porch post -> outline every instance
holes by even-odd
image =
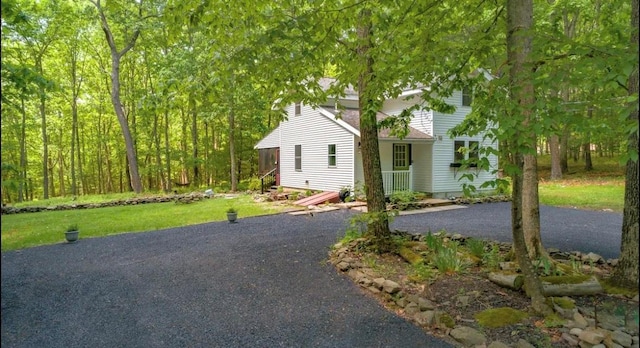
[[[409,189],[410,191],[414,191],[413,188],[413,167],[411,163],[409,166]]]

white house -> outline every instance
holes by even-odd
[[[311,106],[298,103],[290,105],[287,109],[288,117],[254,147],[260,151],[260,167],[262,174],[269,172],[275,174],[276,185],[290,188],[329,191],[338,191],[346,187],[356,188],[364,184],[360,140],[358,102],[357,92],[351,90],[341,99],[331,99],[319,106]],[[433,111],[414,110],[408,135],[402,139],[392,136],[388,130],[381,130],[379,134],[379,147],[385,194],[406,190],[425,192],[440,198],[462,195],[462,184],[469,181],[461,177],[470,171],[478,176],[473,183],[478,188],[483,181],[496,179],[490,171],[482,171],[477,168],[460,168],[460,159],[471,156],[477,156],[477,152],[462,153],[457,150],[461,147],[474,148],[491,145],[482,139],[482,134],[475,137],[462,137],[451,139],[446,132],[462,121],[470,111],[471,96],[458,91],[445,101],[457,108],[454,114],[444,114]],[[404,110],[415,104],[423,102],[420,90],[407,90],[399,98],[386,100],[378,115],[379,119],[400,114]],[[497,170],[497,157],[491,156],[489,160],[493,168]],[[344,110],[337,110],[336,103],[340,104]]]

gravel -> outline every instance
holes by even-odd
[[[217,222],[167,230],[80,240],[74,244],[63,243],[18,251],[2,253],[2,312],[1,347],[383,347],[451,347],[444,342],[429,336],[420,328],[386,310],[326,262],[328,249],[343,232],[351,212],[340,211],[309,216],[278,215],[256,218],[240,218],[238,223]]]
[[[80,240],[74,244],[64,243],[2,253],[2,312],[1,347],[399,347],[451,347],[447,343],[428,335],[420,328],[386,310],[326,262],[328,248],[342,235],[353,212],[342,210],[306,216],[277,215],[252,218],[240,218],[236,224],[218,222],[165,230]],[[593,251],[606,258],[618,257],[620,246],[621,214],[541,207],[543,245],[567,251]],[[473,204],[469,208],[396,217],[391,228],[420,233],[442,230],[503,241],[511,241],[509,203]]]
[[[575,209],[540,206],[541,236],[543,244],[546,248],[555,248],[565,251],[595,252],[606,259],[619,257],[620,250],[622,221],[622,214],[610,212],[581,210]],[[506,242],[512,242],[510,202],[504,203],[490,203],[469,205],[467,209],[459,209],[396,217],[391,227],[395,229],[417,233],[437,232],[444,229],[448,232]]]

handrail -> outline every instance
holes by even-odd
[[[268,172],[261,177],[260,178],[261,180],[274,173],[277,169],[278,168],[274,168]]]
[[[265,190],[265,178],[269,178],[268,185],[270,186],[276,183],[276,179],[275,174],[277,167],[264,174],[261,178],[260,176],[261,186],[261,194],[264,194]]]

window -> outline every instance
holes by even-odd
[[[301,115],[301,102],[297,102],[296,104],[295,102],[295,116],[297,116]]]
[[[454,143],[454,163],[458,163],[462,162],[465,158],[465,154],[463,149],[465,146],[465,141],[460,141],[456,140]]]
[[[408,170],[410,163],[410,149],[409,144],[393,144],[393,170]]]
[[[462,106],[471,106],[472,100],[472,91],[470,88],[466,87],[462,89]]]
[[[454,143],[454,163],[451,163],[451,167],[460,167],[462,162],[466,159],[470,161],[469,166],[472,167],[476,167],[479,157],[479,148],[480,144],[479,141],[473,141],[456,140]]]
[[[336,165],[336,145],[334,144],[329,144],[328,147],[328,166],[333,167],[337,166]]]
[[[297,171],[301,171],[301,145],[295,145],[295,156],[294,154],[295,162],[295,170]]]
[[[479,158],[479,142],[477,141],[469,141],[469,149],[468,156],[469,160],[478,160]]]

